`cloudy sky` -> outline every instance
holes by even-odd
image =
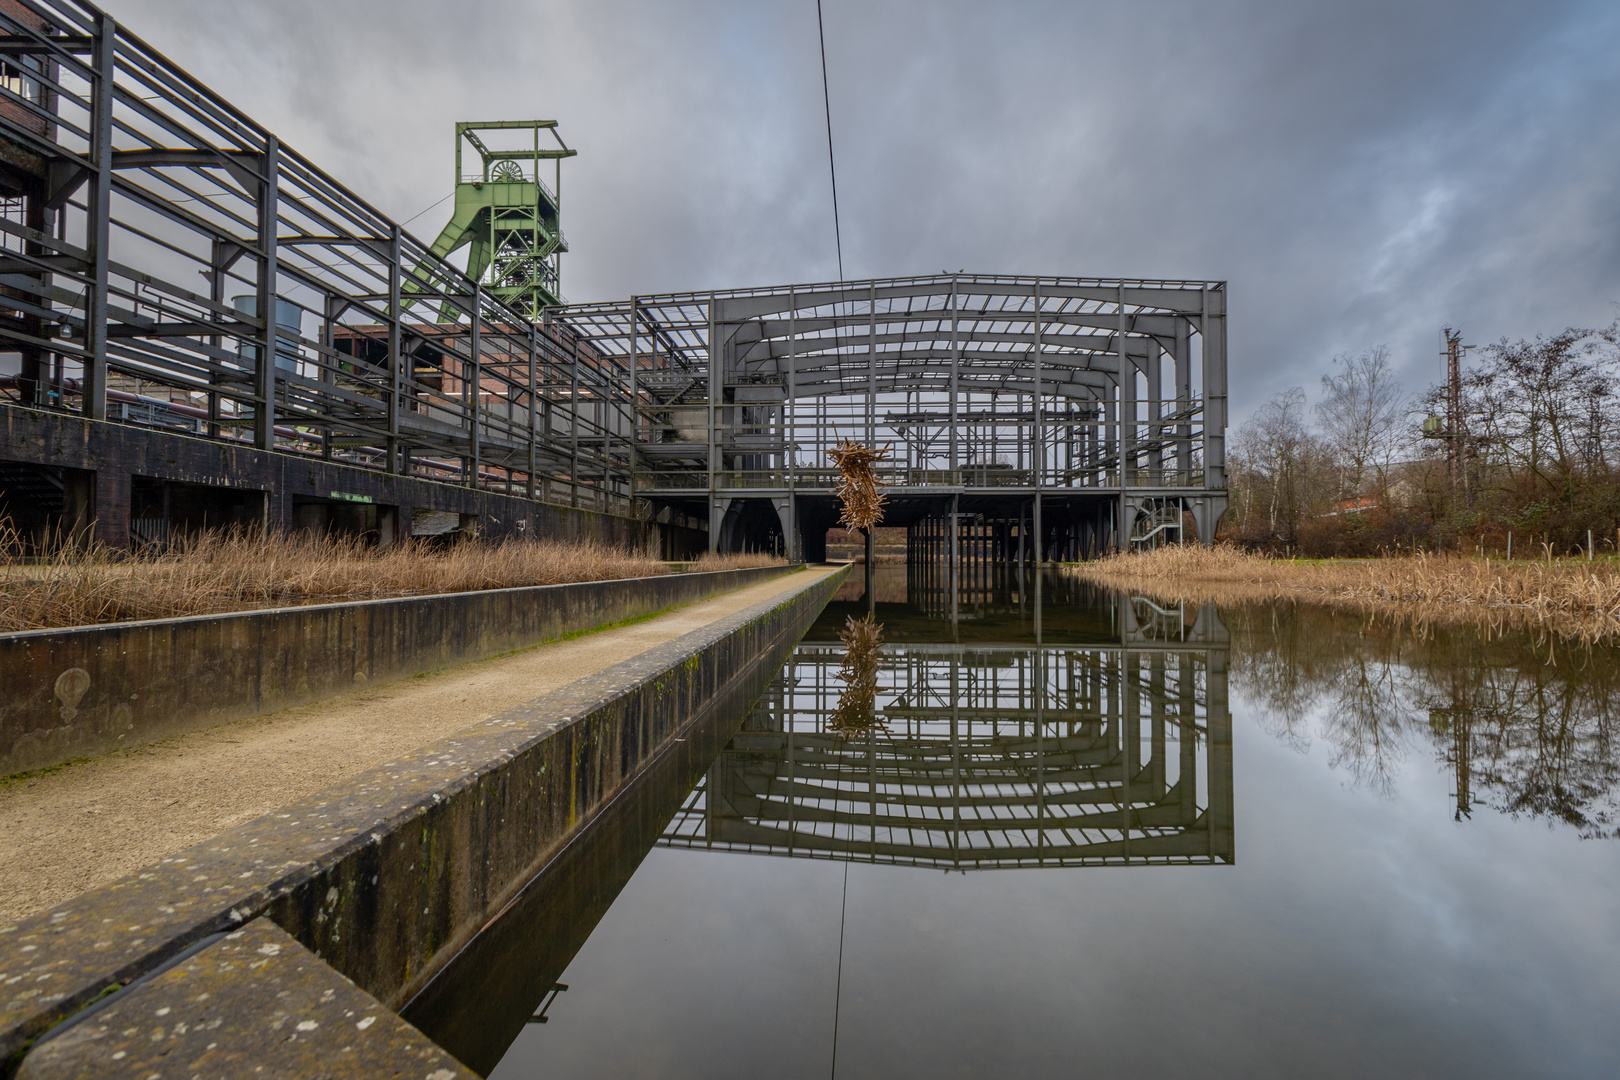
[[[1233,423],[1290,384],[1312,390],[1332,355],[1387,344],[1411,392],[1436,378],[1439,327],[1457,325],[1471,343],[1612,321],[1620,289],[1620,4],[1460,0],[1048,3],[824,1],[828,71],[847,277],[953,270],[1228,280]],[[565,293],[574,300],[837,277],[814,0],[736,2],[492,0],[106,0],[113,15],[386,211],[410,219],[450,192],[454,121],[554,117],[579,156],[564,167]],[[448,216],[448,202],[417,217],[408,228],[430,241]]]

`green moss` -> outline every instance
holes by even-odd
[[[89,757],[78,757],[66,761],[0,778],[0,790],[18,784],[31,781],[77,765],[87,763],[93,759]]]
[[[574,631],[542,640],[541,645],[574,639],[607,630],[645,622],[659,617],[686,605],[676,604],[664,608],[589,628]],[[510,653],[497,654],[503,656],[523,652],[539,646],[529,646],[522,649],[514,650]]]

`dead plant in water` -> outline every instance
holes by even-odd
[[[886,499],[881,492],[882,483],[874,471],[875,466],[889,455],[889,448],[870,448],[859,442],[845,439],[828,452],[840,472],[840,481],[832,490],[842,503],[839,524],[847,529],[865,532],[881,522]]]
[[[884,727],[882,718],[876,715],[875,708],[879,656],[883,645],[882,628],[870,615],[858,620],[846,616],[846,628],[839,634],[845,650],[843,659],[836,677],[846,685],[828,722],[829,730],[847,737],[866,733]]]
[[[379,552],[356,538],[316,538],[303,534],[269,536],[210,532],[187,537],[168,552],[120,557],[100,544],[65,542],[49,545],[42,556],[26,560],[15,554],[22,548],[9,524],[0,520],[0,632],[141,619],[190,616],[281,605],[481,590],[667,574],[666,564],[590,541],[573,543],[515,540],[461,543],[445,549],[407,540]]]

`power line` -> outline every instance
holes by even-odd
[[[836,1080],[836,1059],[841,1007],[842,961],[845,941],[849,868],[849,861],[845,860],[843,866],[843,876],[841,900],[839,942],[835,986],[835,1010],[831,1052],[830,1080]],[[851,814],[849,824],[849,849],[853,852],[854,818]],[[838,795],[842,794],[842,779],[835,777],[835,810]],[[851,779],[850,792],[852,798],[854,793],[854,781]],[[836,839],[836,824],[833,832]]]
[[[407,225],[436,207],[454,195],[454,190],[428,207],[402,222],[401,226]]]
[[[846,860],[844,867],[843,899],[841,906],[839,949],[838,954],[837,977],[835,987],[835,1021],[832,1044],[831,1076],[836,1076],[836,1053],[841,993],[841,973],[844,936],[845,913],[847,909],[847,896],[848,864]]]
[[[820,43],[828,146],[829,165],[832,187],[832,193],[839,276],[840,281],[844,281],[841,247],[841,233],[839,222],[833,143],[830,115],[830,96],[828,90],[824,31],[821,0],[817,0],[818,32]]]
[[[817,0],[818,35],[820,47],[830,177],[831,183],[839,280],[844,281],[844,271],[842,261],[841,232],[838,210],[835,161],[830,112],[830,97],[827,74],[824,25],[821,0]],[[838,1031],[841,1009],[842,960],[844,945],[847,908],[848,861],[843,868],[838,957],[835,985],[835,1013],[831,1052],[830,1075],[835,1078]],[[853,835],[853,822],[851,822],[851,835]]]

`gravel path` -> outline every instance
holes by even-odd
[[[655,619],[371,688],[338,698],[191,733],[0,786],[0,926],[40,911],[413,749],[823,575],[831,569],[812,568],[677,609]]]

